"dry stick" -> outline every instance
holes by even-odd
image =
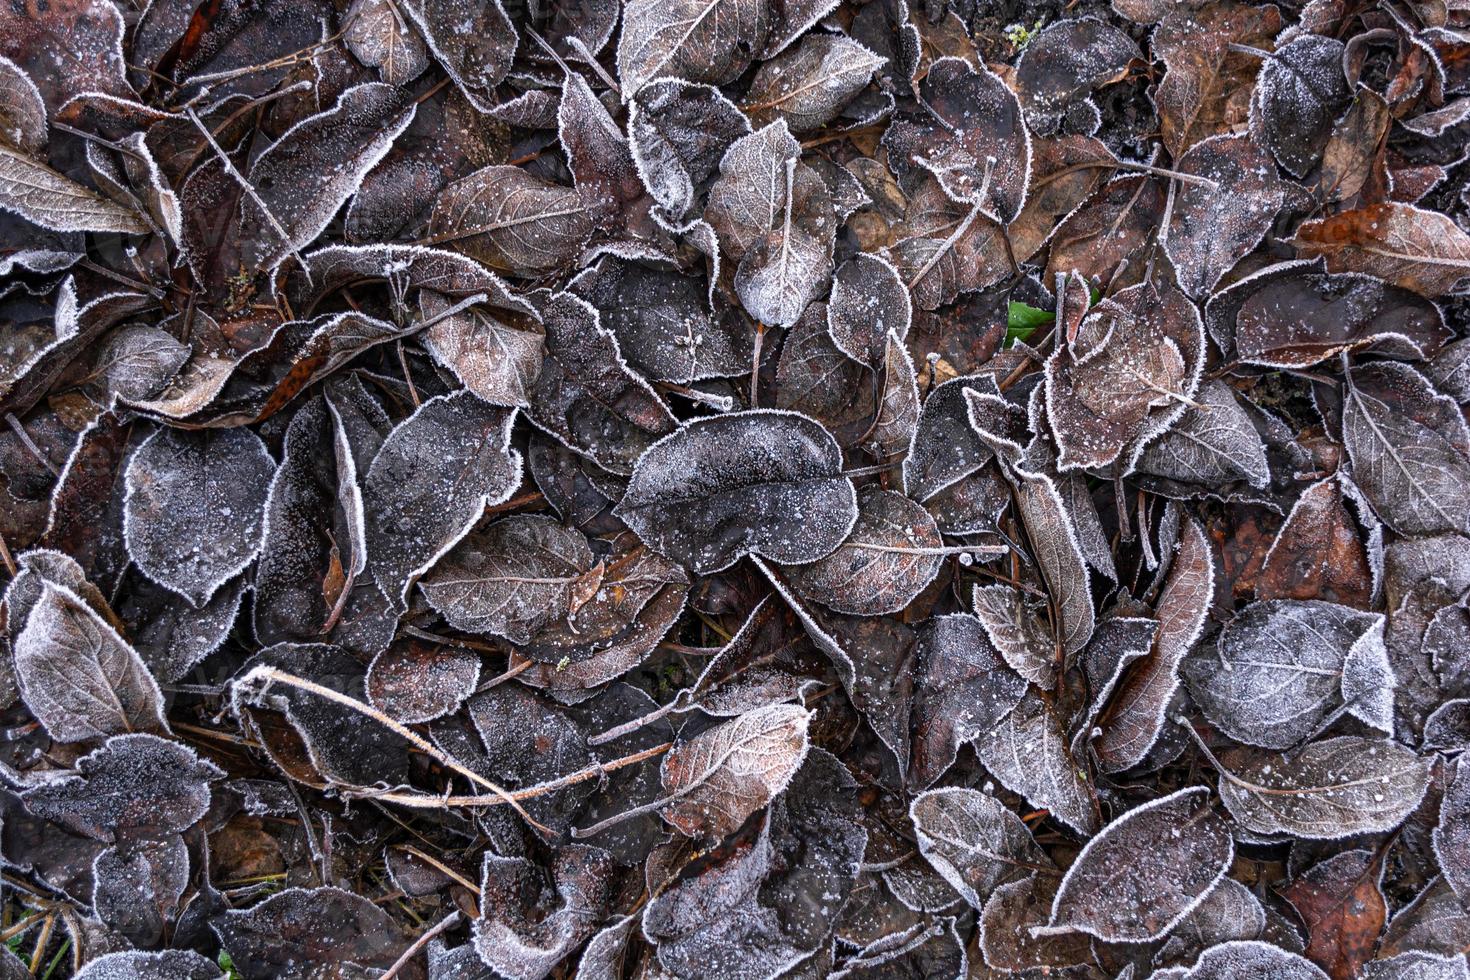
[[[478,687],[475,692],[477,694],[482,693],[508,681],[523,673],[537,662],[528,658],[520,663],[509,668]]]
[[[15,562],[2,533],[0,533],[0,560],[3,560],[4,565],[9,575],[13,578],[18,575],[18,570]]]
[[[390,792],[372,795],[373,799],[419,808],[472,807],[491,807],[506,803],[520,810],[519,801],[536,798],[595,778],[599,778],[610,772],[662,755],[673,747],[673,742],[666,742],[651,748],[607,762],[587,767],[553,780],[508,792],[503,795],[437,796],[432,794]],[[573,830],[573,837],[577,836],[577,831]],[[658,805],[668,801],[660,800]]]
[[[1091,169],[1104,169],[1123,170],[1172,179],[1205,187],[1212,191],[1219,191],[1219,186],[1217,182],[1208,178],[1179,171],[1131,161],[1119,160],[1106,161],[1105,160],[1082,162],[1068,166],[1048,175],[1037,182],[1034,188],[1039,189],[1061,178],[1075,172]]]
[[[758,408],[758,390],[761,358],[765,329],[765,324],[758,321],[756,325],[756,331],[754,340],[750,395],[750,408]]]
[[[567,42],[576,49],[578,53],[600,78],[621,101],[622,98],[621,88],[601,64],[597,60],[595,56],[579,37],[568,35]]]
[[[485,788],[512,807],[521,817],[538,830],[550,836],[555,836],[551,830],[531,817],[507,791],[456,760],[402,724],[372,707],[317,683],[269,666],[258,665],[237,683],[247,685],[262,681],[266,682],[261,694],[273,683],[280,683],[312,693],[372,719],[395,733],[446,767]]]
[[[11,926],[0,933],[0,943],[6,942],[28,930],[33,925],[51,913],[48,911],[37,911]]]
[[[33,976],[37,974],[40,966],[44,961],[44,953],[50,941],[55,922],[55,914],[48,914],[43,922],[40,934],[31,954],[29,971]]]
[[[416,858],[423,861],[462,886],[473,892],[477,897],[481,895],[480,887],[464,877],[444,863],[413,846],[408,844],[397,844],[395,848]]]
[[[390,980],[398,974],[400,970],[410,962],[427,943],[456,923],[460,915],[459,909],[455,909],[415,940],[395,962],[380,976],[379,980]]]
[[[59,478],[60,472],[51,460],[46,456],[32,439],[26,429],[13,413],[6,413],[5,418],[6,422],[15,433],[26,449],[54,476]]]
[[[314,286],[310,268],[304,261],[298,250],[291,244],[291,237],[259,196],[255,188],[237,168],[209,130],[191,107],[185,107],[184,112],[205,139],[228,173],[239,185],[244,192],[262,212],[273,230],[287,246],[292,256],[303,271],[309,286]]]

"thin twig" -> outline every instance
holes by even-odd
[[[456,923],[461,913],[455,909],[415,940],[395,962],[380,976],[379,980],[390,980],[419,953],[427,943]]]

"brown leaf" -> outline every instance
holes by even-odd
[[[1303,223],[1292,242],[1304,257],[1324,256],[1331,272],[1364,272],[1432,298],[1454,292],[1470,274],[1470,237],[1446,215],[1405,204],[1391,203],[1374,205]]]
[[[1371,956],[1386,920],[1387,905],[1379,884],[1383,871],[1384,851],[1350,850],[1336,855],[1316,865],[1280,890],[1282,897],[1289,901],[1308,927],[1307,956],[1325,969],[1334,980],[1350,980]]]

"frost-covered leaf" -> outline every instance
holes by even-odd
[[[1263,62],[1255,53],[1231,49],[1231,44],[1270,50],[1285,21],[1275,5],[1252,6],[1228,0],[1199,8],[1174,6],[1152,35],[1152,54],[1165,65],[1166,72],[1154,95],[1165,147],[1175,159],[1182,157],[1188,149],[1207,137],[1237,130],[1247,122],[1253,82]]]
[[[423,35],[431,52],[471,104],[481,112],[488,112],[498,104],[494,89],[508,73],[518,45],[516,29],[498,0],[397,0],[401,11],[411,18]]]
[[[747,117],[716,88],[665,77],[643,87],[633,99],[629,110],[628,131],[631,152],[650,194],[672,217],[681,218],[696,204],[700,192],[719,167],[721,159],[734,142],[752,131]]]
[[[573,843],[557,850],[551,866],[551,882],[547,882],[539,867],[523,857],[501,857],[487,850],[483,859],[481,877],[481,916],[473,922],[473,943],[481,958],[497,975],[523,980],[537,980],[550,974],[558,962],[593,933],[615,895],[612,857],[602,849]]]
[[[985,210],[1002,222],[1013,221],[1019,213],[1028,188],[1031,160],[1030,138],[1016,96],[997,75],[984,68],[977,70],[961,58],[945,57],[934,62],[920,85],[919,96],[928,112],[893,121],[883,139],[892,154],[910,167],[919,167],[933,174],[950,198]]]
[[[1150,284],[1139,284],[1100,302],[1085,315],[1075,336],[1046,361],[1046,411],[1060,450],[1057,464],[1062,470],[1106,466],[1131,448],[1131,455],[1177,420],[1194,394],[1203,365],[1204,337],[1199,313],[1184,295],[1175,290],[1156,291]]]
[[[654,445],[639,459],[626,493],[615,511],[650,547],[704,575],[725,568],[747,554],[758,554],[788,565],[814,561],[831,553],[846,539],[858,517],[857,496],[850,479],[841,475],[842,461],[839,447],[819,424],[793,412],[758,410],[695,420]]]
[[[1293,754],[1278,756],[1255,752],[1239,762],[1228,758],[1218,786],[1221,798],[1236,821],[1249,830],[1262,834],[1286,834],[1309,839],[1334,839],[1392,829],[1416,808],[1427,790],[1430,766],[1411,750],[1395,742],[1354,736],[1342,736],[1309,744]]]
[[[14,668],[23,701],[54,740],[72,742],[137,731],[166,730],[161,691],[138,655],[105,618],[71,589],[43,580],[40,593],[13,642]]]
[[[622,32],[617,51],[618,74],[625,97],[631,98],[649,82],[664,76],[719,85],[730,81],[742,74],[756,53],[765,46],[771,25],[771,0],[632,0],[624,5]]]
[[[310,888],[291,888],[277,893],[248,909],[228,909],[210,923],[241,975],[272,980],[285,980],[319,971],[339,972],[348,965],[385,968],[397,958],[402,944],[399,928],[388,914],[364,897],[333,887]]]
[[[0,140],[0,210],[13,212],[41,227],[60,232],[84,231],[141,234],[149,230],[148,224],[134,211],[103,197]]]
[[[583,534],[544,517],[513,515],[472,533],[453,547],[418,584],[428,601],[455,630],[503,636],[518,645],[526,645],[540,628],[567,615],[579,584],[595,563]]]
[[[1423,360],[1435,354],[1451,336],[1436,305],[1414,293],[1365,275],[1324,273],[1321,260],[1314,262],[1289,262],[1271,266],[1213,295],[1206,308],[1207,327],[1226,355],[1247,363],[1276,367],[1308,367],[1346,351],[1367,350],[1409,360]]]
[[[400,423],[384,441],[363,481],[363,503],[366,516],[369,564],[379,589],[395,606],[402,603],[411,582],[429,568],[462,537],[479,518],[484,507],[504,500],[515,490],[521,475],[521,455],[508,447],[514,412],[489,406],[465,390],[426,401],[412,416]]]
[[[452,371],[469,390],[487,403],[506,407],[527,406],[542,364],[543,340],[540,327],[526,317],[507,311],[477,306],[453,313],[447,313],[454,304],[438,293],[423,289],[419,294],[421,312],[431,323],[421,336],[424,347],[436,361]]]
[[[750,331],[741,317],[728,310],[711,314],[706,305],[705,290],[698,278],[676,272],[606,256],[595,270],[578,277],[572,284],[574,291],[599,310],[601,324],[616,337],[620,351],[633,368],[649,379],[687,385],[706,378],[735,376],[750,371],[751,355]]]
[[[1406,365],[1384,362],[1348,370],[1342,410],[1342,432],[1354,479],[1381,520],[1402,534],[1419,535],[1470,529],[1470,432],[1456,403],[1435,391],[1419,373]]]
[[[833,342],[843,353],[863,364],[875,369],[882,364],[890,331],[901,341],[907,336],[912,318],[912,307],[909,292],[898,272],[888,261],[879,256],[863,253],[845,262],[836,272],[827,306],[827,325]]]
[[[161,328],[143,325],[130,325],[115,331],[97,353],[89,376],[107,393],[127,401],[140,401],[154,397],[178,373],[191,354],[191,349]]]
[[[1387,903],[1379,884],[1383,871],[1383,856],[1367,849],[1343,851],[1314,865],[1291,881],[1281,892],[1307,926],[1309,939],[1304,954],[1334,976],[1358,976],[1361,967],[1373,954],[1387,917]]]
[[[1266,914],[1260,901],[1248,887],[1226,876],[1171,930],[1168,940],[1155,956],[1155,962],[1191,961],[1202,951],[1218,944],[1235,940],[1253,940],[1259,938],[1266,927]]]
[[[1470,894],[1470,767],[1457,764],[1440,806],[1439,818],[1432,835],[1433,848],[1444,879],[1457,895]]]
[[[989,585],[977,585],[972,594],[973,609],[989,640],[1006,664],[1027,680],[1045,689],[1054,688],[1058,666],[1055,661],[1055,643],[1037,611],[1038,602],[1029,602],[1020,590],[1004,584],[997,583]]]
[[[1086,104],[1096,114],[1089,97],[1094,89],[1119,80],[1125,75],[1131,62],[1142,57],[1138,47],[1126,33],[1093,17],[1052,23],[1027,43],[1016,66],[1016,84],[1028,122],[1035,132],[1050,133],[1079,104]]]
[[[368,83],[345,90],[330,109],[301,121],[256,158],[247,176],[256,193],[242,198],[243,216],[239,231],[242,260],[253,268],[271,270],[316,239],[413,118],[415,105],[389,84]]]
[[[1317,161],[1333,132],[1334,124],[1353,98],[1343,68],[1345,44],[1333,38],[1302,32],[1273,52],[1261,67],[1251,102],[1251,124],[1261,141],[1283,167],[1297,178],[1304,177]]]
[[[1082,834],[1089,835],[1096,829],[1098,821],[1095,798],[1085,772],[1071,755],[1061,721],[1047,703],[1030,694],[993,729],[978,736],[975,743],[979,759],[1003,786],[1023,796],[1036,807],[1049,810],[1054,818]]]
[[[358,60],[369,67],[377,68],[384,83],[402,85],[417,77],[429,66],[429,54],[423,39],[399,11],[393,0],[354,0],[345,17],[344,42]]]
[[[1183,975],[1187,980],[1239,980],[1243,978],[1258,978],[1264,980],[1326,980],[1327,975],[1304,957],[1263,941],[1230,941],[1213,947],[1202,954],[1195,966]]]
[[[739,827],[751,813],[767,805],[774,796],[784,790],[806,757],[811,714],[802,706],[774,705],[749,711],[678,744],[663,758],[662,786],[669,799],[659,808],[663,818],[687,836],[720,839]]]
[[[625,364],[617,339],[602,323],[597,309],[569,292],[553,296],[542,311],[546,335],[546,357],[532,393],[528,415],[531,421],[571,448],[610,472],[626,475],[653,442],[674,430],[676,423],[671,412],[651,387]]]
[[[517,167],[500,165],[483,168],[445,187],[435,201],[430,221],[430,236],[435,243],[454,243],[459,249],[493,269],[517,276],[531,276],[551,272],[574,261],[593,231],[593,214],[583,194],[576,189],[548,182]]]
[[[1357,272],[1375,276],[1387,282],[1434,298],[1456,292],[1470,276],[1470,236],[1445,214],[1391,201],[1304,222],[1291,242],[1303,258],[1324,257],[1330,272]]]
[[[1021,701],[1026,692],[1026,682],[1002,661],[974,617],[960,615],[934,617],[919,634],[914,688],[911,784],[921,788],[931,785],[954,763],[960,744],[989,732]]]
[[[175,916],[182,896],[188,884],[190,866],[187,849],[181,836],[174,835],[162,841],[131,845],[125,849],[111,847],[96,856],[92,866],[94,886],[91,898],[93,910],[100,920],[138,946],[146,947],[159,945],[167,922]]]
[[[275,465],[259,437],[244,429],[189,431],[162,428],[148,439],[133,456],[126,470],[125,535],[130,556],[147,576],[188,599],[197,608],[206,604],[218,588],[245,568],[254,558],[260,546],[265,502]]]
[[[1166,934],[1196,906],[1227,871],[1235,854],[1228,823],[1215,811],[1208,788],[1194,786],[1135,808],[1105,827],[1080,853],[1061,884],[1052,907],[1050,927],[1082,931],[1109,942],[1146,942]]]
[[[1177,195],[1165,249],[1175,268],[1181,290],[1197,300],[1206,296],[1235,263],[1252,250],[1271,227],[1287,196],[1282,181],[1278,178],[1269,156],[1248,136],[1216,136],[1194,145],[1178,162],[1180,171],[1213,183],[1213,187],[1193,180],[1182,185]]]
[[[211,798],[210,783],[223,777],[223,771],[182,744],[148,734],[130,734],[110,738],[105,745],[77,761],[75,773],[25,791],[22,795],[29,810],[76,833],[96,840],[123,845],[146,840],[163,841],[192,827],[208,810]]]
[[[1381,646],[1382,616],[1318,600],[1276,599],[1251,604],[1227,624],[1220,634],[1214,656],[1205,651],[1185,662],[1184,670],[1193,697],[1211,723],[1237,742],[1274,749],[1287,749],[1314,735],[1331,713],[1343,704],[1349,654],[1361,640]]]
[[[4,96],[0,103],[0,141],[32,157],[41,157],[46,146],[48,131],[47,108],[40,91],[25,71],[8,58],[0,56],[0,91]]]
[[[903,495],[875,488],[866,488],[858,494],[858,518],[849,536],[830,554],[809,564],[797,564],[786,569],[787,579],[798,593],[848,615],[876,616],[901,611],[937,576],[946,549],[932,517],[922,507]]]
[[[844,35],[810,34],[797,46],[764,63],[753,80],[743,102],[743,107],[755,126],[762,126],[779,114],[794,132],[814,130],[832,121],[868,82],[874,72],[885,63],[885,59]]]
[[[1038,872],[1047,873],[1051,864],[1019,817],[990,795],[973,789],[945,788],[918,794],[909,806],[919,849],[932,866],[975,908],[980,910],[996,887]]]
[[[225,976],[215,963],[196,952],[176,949],[157,952],[136,951],[112,952],[91,960],[75,975],[78,980],[221,980]]]
[[[1270,476],[1266,448],[1251,418],[1241,406],[1232,389],[1221,381],[1213,380],[1202,384],[1193,399],[1199,405],[1187,408],[1175,425],[1146,447],[1134,466],[1134,471],[1207,487],[1218,487],[1238,480],[1260,489],[1267,484]]]
[[[394,644],[375,657],[368,669],[365,693],[372,704],[398,720],[407,723],[422,723],[453,713],[476,688],[480,677],[481,661],[476,653],[463,647],[404,640]]]

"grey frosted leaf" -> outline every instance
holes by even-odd
[[[1137,45],[1124,32],[1092,16],[1051,24],[1026,44],[1016,65],[1015,82],[1028,122],[1039,133],[1053,132],[1076,104],[1088,101],[1092,90],[1122,78],[1131,62],[1142,57]]]
[[[784,120],[780,119],[735,141],[720,159],[720,175],[711,186],[704,216],[718,235],[722,248],[734,259],[739,260],[781,222],[786,212],[789,189],[788,176],[800,156],[800,146],[791,134]]]
[[[1262,941],[1231,941],[1214,946],[1202,954],[1194,967],[1182,976],[1187,980],[1326,980],[1327,975],[1313,963],[1299,955]]]
[[[271,270],[317,238],[360,184],[364,176],[386,155],[394,140],[411,123],[416,106],[390,84],[367,83],[345,90],[330,109],[300,121],[256,158],[247,175],[257,195],[242,198],[242,218],[238,234],[241,245],[241,260],[253,268]]]
[[[363,483],[370,568],[382,593],[400,609],[410,584],[467,533],[487,506],[506,500],[520,482],[521,455],[508,447],[515,411],[488,406],[466,390],[430,399],[391,432],[374,458]]]
[[[1456,763],[1452,777],[1441,802],[1438,821],[1431,838],[1435,857],[1444,879],[1457,895],[1470,895],[1470,765]]]
[[[758,554],[784,564],[811,562],[830,554],[848,537],[858,517],[857,496],[850,479],[842,475],[842,453],[832,437],[818,424],[794,412],[755,410],[694,420],[649,448],[638,461],[625,495],[615,511],[652,549],[704,575],[721,570],[748,554]]]
[[[920,852],[943,878],[979,911],[996,887],[1051,868],[1051,863],[1021,819],[992,796],[977,790],[953,787],[931,790],[920,794],[912,800],[909,811]]]
[[[179,902],[189,881],[190,864],[188,850],[181,836],[174,835],[164,840],[130,845],[125,849],[111,847],[98,854],[92,864],[93,879],[92,908],[99,919],[137,945],[150,946],[161,944],[166,924],[176,916]]]
[[[1195,392],[1203,366],[1205,344],[1202,323],[1194,305],[1180,292],[1168,286],[1161,292],[1145,282],[1098,302],[1082,320],[1077,332],[1046,361],[1046,413],[1059,447],[1058,466],[1061,470],[1106,467],[1131,447],[1131,456],[1178,419]]]
[[[894,333],[890,332],[882,365],[884,385],[882,398],[871,436],[871,444],[876,450],[877,457],[886,459],[902,455],[912,442],[920,410],[920,400],[915,369],[907,348]]]
[[[25,71],[8,58],[0,56],[0,142],[36,158],[43,157],[48,135],[47,109],[42,95]]]
[[[135,452],[127,468],[124,531],[130,557],[148,577],[189,600],[197,609],[207,603],[217,589],[249,565],[259,549],[267,493],[276,467],[261,439],[248,429],[234,428],[187,431],[161,428]]]
[[[858,494],[858,518],[850,534],[833,552],[816,561],[785,568],[788,581],[797,593],[847,615],[876,616],[902,611],[933,581],[941,566],[945,546],[933,519],[925,509],[901,494],[869,486]]]
[[[889,126],[882,140],[893,160],[932,172],[950,199],[983,208],[1001,222],[1013,222],[1021,210],[1029,183],[1031,159],[1030,138],[1017,97],[997,75],[984,68],[977,69],[959,57],[944,57],[934,61],[919,87],[919,96],[928,111],[922,115],[897,119]]]
[[[241,975],[264,980],[286,980],[316,973],[342,973],[347,963],[384,969],[398,957],[403,944],[398,926],[388,914],[364,897],[331,886],[311,889],[288,888],[247,909],[227,909],[209,923]]]
[[[114,232],[126,234],[143,234],[149,231],[148,223],[134,211],[104,197],[0,141],[0,211],[10,211],[43,228],[60,232]]]
[[[91,960],[75,976],[76,980],[223,980],[224,975],[216,964],[195,951],[174,949],[156,952],[138,951],[112,952]]]
[[[789,158],[780,177],[784,191],[779,194],[781,209],[768,233],[754,241],[738,263],[734,283],[737,295],[751,317],[763,324],[786,327],[795,323],[810,302],[817,298],[831,276],[833,239],[836,223],[829,191],[817,172]]]
[[[1029,877],[1007,883],[996,888],[986,903],[981,915],[980,947],[986,965],[994,971],[1057,971],[1066,976],[1068,969],[1090,963],[1093,958],[1092,941],[1086,934],[1074,931],[1033,937],[1032,929],[1045,928],[1060,880],[1056,874],[1036,873]]]
[[[644,86],[634,97],[629,110],[628,135],[632,157],[652,198],[669,214],[680,219],[697,203],[700,191],[718,169],[721,159],[734,142],[752,131],[747,117],[715,87],[665,77]]]
[[[1038,696],[1028,695],[998,726],[976,737],[975,745],[980,760],[1002,785],[1026,798],[1035,807],[1049,810],[1054,818],[1081,834],[1089,836],[1095,831],[1098,819],[1094,794],[1084,771],[1068,750],[1066,734],[1058,717]]]
[[[1275,599],[1253,603],[1228,623],[1219,635],[1215,656],[1204,652],[1186,661],[1184,669],[1192,696],[1211,723],[1237,742],[1273,749],[1287,749],[1312,736],[1343,701],[1346,661],[1352,648],[1374,630],[1381,648],[1382,615],[1318,600]]]
[[[181,743],[145,733],[112,737],[100,748],[76,761],[75,772],[21,793],[30,812],[65,827],[69,832],[112,844],[126,845],[147,840],[164,841],[193,827],[208,811],[211,799],[210,783],[223,777],[223,771]]]
[[[546,517],[514,514],[462,539],[420,580],[419,587],[430,603],[456,631],[501,635],[518,645],[528,644],[539,629],[568,615],[575,586],[593,566],[594,558],[583,535]]]
[[[1419,536],[1470,529],[1470,434],[1456,402],[1436,392],[1418,372],[1406,365],[1385,362],[1349,369],[1342,409],[1342,435],[1352,467],[1352,476],[1380,518],[1400,534]]]
[[[442,317],[453,304],[440,294],[424,289],[419,292],[420,310],[425,319],[433,321],[421,336],[421,343],[435,361],[447,368],[472,392],[487,403],[504,407],[527,406],[542,365],[543,337],[539,327],[527,317],[518,317],[508,311],[476,306]]]
[[[890,331],[901,342],[907,336],[912,318],[912,304],[908,289],[892,264],[880,256],[861,252],[843,264],[835,274],[827,308],[828,330],[835,345],[846,355],[875,370],[883,364]]]
[[[1179,170],[1215,183],[1213,187],[1195,182],[1181,185],[1164,249],[1173,265],[1182,290],[1194,299],[1204,299],[1232,266],[1260,243],[1286,200],[1285,185],[1276,175],[1269,156],[1247,136],[1215,136],[1197,143],[1179,160]]]
[[[1211,488],[1241,480],[1255,488],[1265,487],[1270,479],[1266,448],[1250,417],[1241,407],[1232,389],[1222,381],[1210,380],[1201,385],[1194,398],[1200,407],[1189,406],[1170,429],[1146,447],[1133,467],[1133,471]]]
[[[1026,681],[1003,662],[973,616],[951,615],[931,618],[918,637],[913,700],[911,784],[920,788],[930,786],[954,763],[960,745],[992,729],[1019,703],[1026,692]]]
[[[875,71],[887,60],[845,35],[809,34],[798,45],[763,63],[745,96],[743,107],[755,126],[762,126],[778,115],[786,120],[793,132],[804,132],[820,128],[835,119],[844,107],[865,87]]]
[[[1333,132],[1335,122],[1353,99],[1343,67],[1345,45],[1337,39],[1304,31],[1274,51],[1260,69],[1251,101],[1251,123],[1253,131],[1286,171],[1299,178],[1304,177],[1318,161]]]
[[[431,52],[469,102],[479,111],[488,113],[500,103],[494,90],[509,72],[518,45],[517,30],[498,0],[399,0],[401,10],[412,19],[423,35]]]
[[[1425,375],[1436,389],[1463,404],[1470,400],[1470,337],[1448,343],[1424,368]]]
[[[1235,940],[1253,940],[1260,937],[1266,926],[1266,915],[1261,903],[1249,888],[1229,877],[1224,877],[1204,898],[1198,905],[1174,926],[1167,941],[1154,956],[1154,963],[1168,963],[1193,960],[1199,953],[1214,945]]]
[[[1418,806],[1429,783],[1429,763],[1397,742],[1353,736],[1343,736],[1312,743],[1291,755],[1276,756],[1252,752],[1241,765],[1227,759],[1219,784],[1220,796],[1237,823],[1258,834],[1286,834],[1309,839],[1339,839],[1356,834],[1381,832],[1394,828]]]
[[[1381,940],[1378,953],[1382,957],[1392,957],[1411,951],[1421,951],[1464,961],[1463,950],[1470,941],[1470,915],[1447,883],[1441,878],[1433,882],[1392,918]]]
[[[669,800],[659,808],[663,818],[687,836],[718,840],[737,829],[749,815],[768,804],[791,780],[807,755],[810,712],[798,705],[772,705],[750,711],[674,746],[663,758],[661,780]]]
[[[617,51],[617,65],[624,98],[630,98],[651,81],[664,76],[719,85],[733,80],[744,72],[757,52],[765,46],[772,21],[770,0],[630,0],[624,5],[622,30]]]
[[[1054,689],[1056,678],[1055,645],[1048,631],[1021,591],[1005,584],[996,583],[988,585],[976,585],[972,593],[972,607],[990,642],[1009,666],[1028,681],[1046,690]]]
[[[235,623],[246,589],[244,574],[221,587],[204,607],[195,609],[168,590],[140,575],[128,579],[126,591],[119,596],[117,610],[138,653],[151,673],[162,683],[176,683],[224,643]]]
[[[464,647],[415,642],[406,640],[394,644],[376,656],[369,666],[365,684],[367,698],[376,707],[398,720],[410,724],[432,721],[456,711],[477,687],[481,668],[479,655]]]
[[[1418,294],[1364,274],[1327,274],[1320,259],[1285,262],[1270,266],[1218,292],[1206,303],[1206,326],[1226,356],[1248,363],[1276,367],[1307,367],[1348,351],[1367,350],[1409,360],[1422,360],[1435,354],[1452,336],[1437,305]]]
[[[1155,610],[1160,625],[1152,652],[1128,672],[1116,687],[1100,723],[1101,732],[1092,742],[1092,749],[1104,771],[1117,773],[1140,763],[1158,739],[1165,725],[1166,713],[1179,685],[1179,667],[1202,631],[1215,594],[1214,562],[1209,543],[1201,524],[1191,517],[1185,521],[1165,584]]]
[[[545,181],[517,167],[499,165],[482,168],[445,187],[436,198],[430,219],[430,235],[436,243],[456,242],[459,249],[493,269],[521,277],[550,272],[573,263],[593,232],[593,213],[583,194],[576,189]]]
[[[570,288],[598,309],[602,325],[612,332],[624,357],[633,368],[649,379],[688,385],[697,380],[743,374],[751,369],[751,342],[749,329],[738,315],[711,315],[706,305],[706,290],[699,278],[675,271],[639,264],[608,256],[595,269],[576,278]]]
[[[1079,854],[1064,878],[1052,907],[1050,928],[1080,930],[1108,942],[1147,942],[1166,934],[1196,907],[1225,874],[1234,858],[1234,844],[1228,824],[1213,808],[1210,791],[1205,787],[1190,787],[1133,809],[1109,824]]]
[[[140,657],[108,622],[72,590],[44,580],[40,594],[13,643],[14,668],[23,701],[52,738],[61,742],[74,742],[139,730],[166,730],[161,692]]]
[[[1365,962],[1358,973],[1359,980],[1467,980],[1470,976],[1470,969],[1462,955],[1444,955],[1415,951],[1403,953],[1384,959]]]
[[[642,911],[617,918],[600,929],[588,943],[577,966],[575,980],[620,980],[629,940],[639,930],[642,920]]]
[[[1012,466],[1010,470],[1016,505],[1036,562],[1056,607],[1057,621],[1053,623],[1053,632],[1067,656],[1073,655],[1085,647],[1092,634],[1095,622],[1089,574],[1069,516],[1053,481],[1046,476]]]
[[[957,203],[947,195],[937,179],[924,180],[908,198],[901,227],[904,237],[885,251],[910,289],[914,305],[923,310],[936,310],[965,293],[985,289],[1004,280],[1011,270],[1001,227],[982,204]]]
[[[861,441],[873,426],[873,407],[879,398],[873,373],[842,353],[832,342],[826,326],[825,304],[818,302],[810,305],[784,338],[776,373],[775,404],[780,408],[801,412],[821,423],[841,445],[852,446]]]
[[[527,414],[531,421],[567,446],[612,473],[626,475],[651,444],[677,427],[672,413],[651,387],[625,364],[617,338],[602,325],[597,309],[569,292],[553,296],[542,311],[546,333],[546,353]]]
[[[377,69],[383,81],[391,85],[404,85],[422,73],[429,65],[428,50],[422,38],[399,12],[393,0],[354,0],[344,19],[345,27],[343,41],[355,57],[365,66]]]
[[[1344,704],[1350,714],[1369,726],[1389,736],[1394,735],[1395,704],[1394,691],[1397,681],[1384,640],[1384,622],[1380,620],[1363,633],[1348,651],[1343,664],[1341,691]]]
[[[190,356],[191,349],[161,328],[142,325],[130,325],[113,332],[98,351],[89,375],[108,393],[129,401],[145,400],[155,396],[179,371]]]
[[[523,857],[501,857],[488,850],[484,855],[481,874],[482,912],[473,924],[473,943],[482,961],[492,967],[495,975],[522,980],[538,980],[551,974],[556,965],[593,933],[615,899],[613,876],[615,866],[607,851],[584,845],[573,844],[558,848],[551,863],[550,882],[540,867]]]
[[[319,638],[340,620],[367,561],[365,513],[357,466],[341,415],[327,398],[315,398],[298,409],[286,431],[282,462],[268,488],[260,556],[255,575],[253,621],[257,638],[263,643]],[[335,580],[335,594],[326,584]]]
[[[979,469],[993,457],[993,453],[970,425],[964,389],[968,386],[997,397],[994,379],[987,374],[951,379],[931,389],[923,403],[910,446],[902,465],[905,492],[922,503]],[[1003,411],[1016,407],[1003,402]]]

